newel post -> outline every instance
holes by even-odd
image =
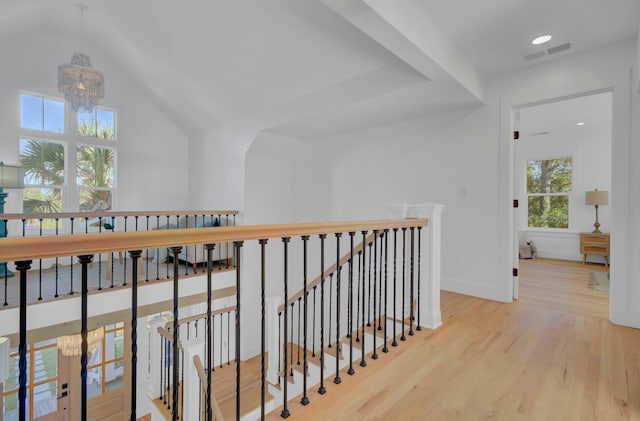
[[[183,420],[195,420],[199,419],[199,414],[200,408],[199,403],[199,399],[204,399],[205,395],[204,391],[200,392],[203,385],[206,389],[206,384],[202,384],[194,363],[194,358],[196,355],[200,357],[201,361],[206,361],[206,357],[204,337],[196,338],[192,336],[192,340],[183,342],[184,350],[184,381],[183,385],[184,407]]]
[[[428,226],[423,228],[419,232],[421,247],[419,259],[420,274],[421,302],[417,319],[419,326],[431,329],[437,329],[442,323],[440,306],[441,268],[441,221],[444,205],[440,204],[425,203],[412,206],[411,216],[418,218],[428,218]]]

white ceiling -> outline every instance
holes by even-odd
[[[138,83],[143,86],[190,136],[199,136],[215,125],[240,125],[302,138],[316,138],[481,103],[483,78],[525,66],[522,57],[534,50],[529,44],[531,36],[550,31],[555,37],[552,44],[571,41],[576,52],[634,37],[640,20],[640,0],[393,0],[270,0],[265,2],[232,0],[83,0],[89,6],[83,33],[79,28],[78,0],[0,0],[0,42],[19,42],[19,34],[43,27],[98,44]]]
[[[525,55],[568,42],[572,44],[572,50],[557,56],[575,53],[635,38],[640,24],[640,0],[460,0],[415,0],[473,63],[483,75],[490,76],[503,73],[552,59],[553,55],[527,64],[523,59]],[[543,34],[550,34],[554,37],[550,42],[541,46],[533,46],[530,42],[534,37]]]
[[[535,141],[539,139],[578,139],[587,137],[605,140],[610,140],[612,136],[612,96],[610,92],[582,96],[526,107],[518,110],[520,123],[519,127],[522,141]],[[583,121],[584,125],[578,126],[579,122]]]

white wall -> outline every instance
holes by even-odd
[[[591,121],[578,128],[573,120],[568,122],[575,130],[551,130],[547,136],[531,136],[527,133],[521,133],[521,139],[515,144],[515,186],[516,196],[520,202],[518,223],[520,230],[525,232],[526,240],[533,240],[537,248],[539,257],[574,260],[583,260],[579,250],[579,232],[592,232],[595,219],[595,208],[585,204],[585,191],[596,189],[610,191],[611,157],[611,93],[602,93],[597,100],[598,108],[608,108],[603,115],[599,117],[606,128],[607,135],[603,135],[601,130],[593,128],[597,122]],[[558,158],[572,157],[572,190],[570,197],[569,228],[565,230],[546,230],[527,227],[526,165],[528,161]],[[589,96],[556,103],[536,106],[538,113],[553,112],[566,107],[579,106],[576,101],[589,101]],[[598,209],[602,232],[610,232],[610,210],[608,206],[602,206]],[[521,125],[525,125],[528,114],[525,109],[520,111]],[[604,262],[603,257],[589,255],[589,261]],[[609,107],[599,107],[600,101]],[[549,115],[549,125],[554,117]]]
[[[119,67],[117,59],[106,54],[100,48],[85,41],[82,46],[92,60],[93,66],[105,75],[105,98],[100,104],[117,110],[118,139],[116,208],[120,210],[186,209],[188,197],[187,184],[188,175],[187,171],[189,142],[186,136],[146,92]],[[57,66],[70,60],[72,54],[78,46],[78,39],[45,29],[41,30],[31,28],[28,33],[17,34],[15,41],[0,43],[0,54],[3,58],[3,68],[0,80],[0,96],[4,99],[0,103],[0,159],[13,164],[18,163],[19,115],[19,89],[57,97],[62,97],[57,91]],[[7,212],[21,212],[21,195],[11,191]]]
[[[638,124],[638,93],[632,93],[632,74],[631,69],[634,64],[636,47],[635,42],[628,42],[546,63],[496,80],[493,89],[500,94],[500,153],[498,162],[501,174],[499,218],[507,222],[502,224],[499,232],[501,264],[505,271],[511,264],[514,250],[511,229],[513,218],[509,205],[513,189],[513,172],[509,158],[513,151],[510,135],[512,130],[510,118],[512,108],[555,98],[568,97],[584,93],[611,89],[613,93],[612,171],[609,209],[611,221],[611,249],[612,263],[611,270],[610,317],[613,322],[619,324],[640,327],[640,288],[636,279],[640,267],[636,257],[640,238],[640,232],[633,216],[640,214],[640,193],[633,187],[638,179],[637,165],[631,165],[640,157],[638,149],[640,134]],[[511,289],[509,278],[500,282]]]
[[[608,89],[613,91],[612,171],[609,214],[612,237],[612,265],[611,319],[616,323],[640,327],[640,288],[633,279],[640,270],[640,262],[631,258],[639,252],[640,226],[630,215],[640,214],[640,193],[630,187],[640,182],[640,170],[629,164],[640,157],[638,118],[638,94],[631,95],[631,68],[635,59],[636,43],[626,43],[549,62],[495,79],[487,91],[487,104],[483,106],[343,135],[321,141],[327,151],[334,151],[331,168],[331,192],[328,199],[332,204],[331,219],[362,219],[385,216],[386,204],[435,202],[444,204],[442,256],[442,288],[502,301],[510,301],[513,293],[511,270],[514,255],[512,202],[514,189],[511,113],[513,108],[548,100]],[[299,202],[294,193],[292,203]],[[302,173],[294,172],[294,179]]]

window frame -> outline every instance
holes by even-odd
[[[523,212],[524,216],[523,226],[526,230],[530,231],[554,233],[567,232],[571,232],[572,224],[572,204],[573,202],[572,197],[574,188],[575,170],[575,158],[571,155],[554,154],[553,156],[548,156],[536,158],[527,158],[524,160],[523,175],[524,191],[526,212]],[[528,181],[527,171],[530,162],[543,161],[562,160],[568,158],[571,162],[571,179],[570,190],[566,192],[554,193],[529,193],[527,181]],[[539,227],[529,226],[529,201],[530,197],[563,197],[567,196],[567,218],[568,222],[566,228]]]
[[[104,139],[92,136],[83,136],[78,133],[78,114],[71,109],[63,98],[20,89],[17,94],[18,104],[18,119],[17,123],[18,145],[18,162],[20,162],[20,139],[31,139],[41,141],[61,143],[65,148],[65,183],[62,194],[62,212],[80,212],[80,193],[83,188],[77,181],[77,171],[78,167],[77,154],[78,146],[86,146],[112,149],[114,154],[113,163],[113,187],[96,189],[107,189],[111,191],[111,210],[117,209],[117,198],[118,150],[117,146],[118,132],[118,110],[112,107],[102,106],[95,106],[99,109],[114,113],[114,139]],[[64,102],[64,132],[60,133],[42,130],[22,128],[22,108],[21,99],[22,95]],[[32,188],[52,188],[52,186],[41,187],[33,185],[28,185]],[[24,204],[24,197],[22,203]]]
[[[28,409],[29,419],[38,419],[53,413],[50,413],[35,417],[35,408],[34,389],[39,386],[50,383],[55,381],[56,385],[56,391],[55,396],[57,401],[58,391],[58,381],[60,377],[60,370],[59,351],[57,347],[57,343],[55,340],[51,343],[46,345],[38,346],[36,342],[27,344],[27,356],[28,364],[27,383]],[[35,352],[55,347],[57,351],[56,362],[56,376],[48,378],[35,382]],[[19,383],[16,384],[16,388],[8,390],[3,389],[6,382],[2,384],[2,393],[0,393],[0,401],[4,410],[4,399],[15,394],[18,402]],[[10,350],[10,358],[14,359],[18,365],[19,350],[17,347]]]
[[[90,398],[91,399],[99,398],[106,393],[121,388],[113,389],[107,392],[106,369],[107,365],[121,361],[122,361],[123,367],[125,366],[126,346],[125,335],[126,335],[124,322],[118,322],[104,327],[104,335],[101,340],[101,361],[96,364],[87,366],[87,372],[95,368],[100,368],[101,372],[100,379],[101,377],[101,393]],[[114,333],[114,337],[117,337],[116,332],[121,332],[123,344],[123,351],[122,356],[109,359],[106,356],[106,338],[109,333]],[[123,375],[123,381],[124,379],[124,373]],[[124,384],[120,387],[124,387]]]

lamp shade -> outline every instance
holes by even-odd
[[[24,188],[24,169],[19,166],[14,166],[6,165],[2,162],[0,162],[0,188]]]
[[[9,363],[10,357],[10,343],[9,338],[5,337],[0,337],[0,383],[4,383],[8,379],[10,372],[10,367]]]
[[[588,205],[608,205],[608,191],[601,191],[597,190],[591,191],[587,191],[585,194],[585,203]]]

